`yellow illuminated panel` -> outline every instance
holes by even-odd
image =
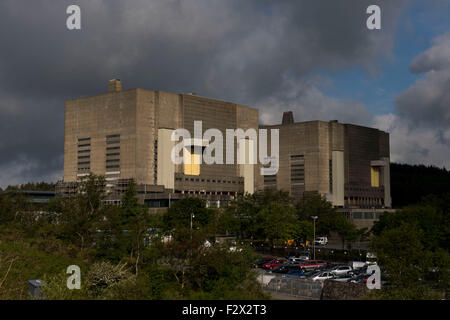
[[[380,168],[376,167],[371,167],[371,186],[374,187],[379,187],[380,185]]]
[[[192,150],[184,149],[184,174],[187,175],[200,175],[200,155],[193,152],[191,153]]]

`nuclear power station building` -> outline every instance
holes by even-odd
[[[75,192],[76,182],[83,179],[91,173],[106,176],[107,202],[118,203],[130,180],[135,179],[139,199],[151,208],[163,208],[183,197],[199,197],[207,201],[208,206],[219,207],[231,200],[239,194],[250,193],[267,188],[287,191],[293,197],[298,199],[308,194],[319,194],[325,196],[335,206],[345,211],[382,209],[391,207],[389,167],[389,134],[376,129],[332,121],[328,122],[320,121],[294,122],[292,112],[284,112],[281,124],[271,125],[258,125],[258,110],[234,103],[201,97],[194,94],[179,94],[141,89],[123,90],[119,79],[109,81],[108,93],[66,101],[65,119],[64,166],[64,180],[58,186],[59,193],[68,194]],[[203,151],[211,141],[195,138],[185,140],[181,153],[185,162],[177,165],[172,161],[171,152],[176,143],[171,138],[173,132],[181,127],[194,134],[194,121],[202,121],[201,135],[208,129],[218,129],[225,138],[227,129],[255,130],[266,129],[268,133],[268,154],[271,154],[271,129],[279,129],[279,169],[275,175],[261,175],[261,168],[268,166],[257,162],[212,164],[198,163]],[[232,149],[235,157],[241,150],[247,158],[253,142],[247,138],[241,141],[235,140]],[[224,159],[228,148],[223,144]]]

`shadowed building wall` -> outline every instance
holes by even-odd
[[[277,176],[265,176],[262,187],[288,191],[292,197],[299,199],[306,194],[314,193],[324,195],[336,207],[359,208],[378,208],[391,207],[389,169],[389,134],[376,129],[349,124],[342,124],[336,121],[311,121],[295,123],[291,111],[283,115],[282,125],[261,126],[261,128],[280,130],[280,168]]]

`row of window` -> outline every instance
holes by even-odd
[[[120,169],[120,146],[116,145],[120,143],[120,134],[112,134],[106,136],[106,145],[107,143],[106,152],[106,169]],[[90,154],[91,150],[85,148],[91,146],[91,137],[86,137],[84,138],[78,138],[78,172],[83,172],[90,171]]]
[[[91,146],[91,139],[90,137],[86,137],[84,138],[78,138],[78,166],[77,171],[80,173],[85,173],[90,171],[90,148],[89,149],[85,149],[86,147],[90,147]]]
[[[243,181],[237,181],[239,182],[234,181],[224,180],[206,179],[194,178],[184,178],[185,183],[186,182],[190,181],[191,182],[195,182],[220,183],[225,183],[234,184],[238,183],[239,184],[243,184]],[[183,179],[181,178],[177,178],[174,180],[179,181],[183,181]]]
[[[112,134],[106,136],[106,161],[105,159],[106,165],[106,169],[120,169],[120,152],[116,152],[121,150],[120,149],[120,138],[120,134]]]
[[[291,163],[291,167],[290,174],[291,182],[296,183],[304,183],[305,179],[304,178],[304,163]],[[304,155],[291,155],[290,158],[291,162],[296,161],[304,161]]]

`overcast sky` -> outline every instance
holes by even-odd
[[[137,87],[174,92],[195,92],[199,95],[232,101],[260,109],[260,122],[267,124],[280,122],[283,111],[292,110],[296,121],[315,120],[331,120],[377,127],[391,133],[391,159],[398,162],[431,164],[450,168],[450,0],[388,0],[384,1],[346,0],[336,1],[288,0],[103,0],[73,1],[57,0],[1,0],[0,9],[0,187],[31,181],[55,181],[62,178],[64,125],[64,103],[67,99],[106,92],[108,79],[121,78],[124,89]],[[66,9],[71,3],[81,6],[82,30],[70,31],[66,29]],[[378,4],[382,11],[382,30],[366,29],[366,8],[371,4]]]

